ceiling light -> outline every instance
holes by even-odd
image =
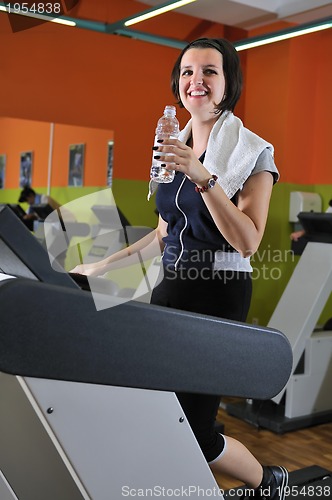
[[[174,2],[168,2],[160,6],[146,11],[142,14],[127,20],[124,24],[127,27],[140,22],[144,21],[148,19],[175,9],[176,9],[193,2],[197,0],[177,0]]]
[[[144,11],[142,14],[135,17],[123,19],[111,24],[96,21],[77,19],[69,17],[65,18],[61,16],[57,18],[53,16],[31,12],[27,12],[20,10],[15,11],[15,6],[21,4],[6,4],[0,1],[0,11],[32,17],[42,20],[95,31],[107,34],[111,34],[123,36],[156,44],[176,48],[181,50],[187,45],[188,41],[179,40],[133,30],[125,27],[182,6],[196,0],[174,0],[157,7]],[[326,29],[332,28],[332,17],[328,17],[314,22],[300,25],[254,37],[243,39],[232,43],[237,51],[245,50],[307,34]]]
[[[287,29],[264,35],[258,37],[254,37],[242,40],[234,43],[234,45],[237,51],[247,50],[248,49],[285,40],[299,36],[327,29],[332,28],[332,18],[328,18],[319,20],[315,23],[305,24]]]
[[[76,22],[62,17],[54,17],[50,15],[41,14],[30,11],[23,11],[15,7],[16,5],[18,6],[21,4],[17,4],[13,3],[12,7],[0,6],[0,11],[6,12],[9,14],[14,14],[37,19],[39,20],[61,24],[74,27],[76,26]]]

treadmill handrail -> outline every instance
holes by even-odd
[[[91,293],[24,279],[16,279],[0,282],[0,311],[1,321],[0,344],[0,371],[15,375],[138,388],[244,397],[260,399],[269,399],[279,393],[287,382],[292,369],[292,350],[286,337],[279,331],[199,314],[186,312],[138,302],[130,302],[97,312]]]

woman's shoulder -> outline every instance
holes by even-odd
[[[269,148],[265,148],[260,154],[257,159],[255,166],[251,174],[252,175],[256,174],[260,172],[265,171],[271,172],[274,178],[274,182],[278,182],[280,175],[275,163],[274,160],[271,150]]]

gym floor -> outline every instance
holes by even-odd
[[[220,407],[217,420],[225,426],[225,434],[235,438],[242,442],[254,455],[263,465],[282,465],[287,468],[290,472],[295,470],[314,465],[331,470],[332,468],[332,422],[325,424],[310,427],[282,434],[277,434],[268,430],[262,429],[258,429],[242,420],[229,415],[226,411]],[[229,477],[224,476],[216,478],[220,488],[225,490],[239,486],[242,484]],[[222,402],[222,406],[227,403],[236,401],[235,399],[223,398]]]

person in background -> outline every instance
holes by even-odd
[[[332,213],[332,198],[329,202],[329,205],[326,211],[326,213]]]
[[[291,240],[296,241],[297,241],[306,234],[304,229],[301,230],[295,231],[290,234],[290,236]]]
[[[26,214],[23,218],[26,220],[34,220],[38,219],[38,215],[34,211],[32,206],[42,204],[48,205],[55,210],[60,208],[60,204],[54,200],[54,199],[47,195],[41,194],[36,193],[31,187],[25,186],[21,192],[18,202],[21,203],[28,203],[29,207]]]
[[[293,241],[297,241],[304,236],[305,236],[305,231],[304,229],[300,229],[300,230],[292,232],[290,235],[290,239]],[[329,205],[325,213],[332,213],[332,198],[329,202]]]
[[[102,275],[118,265],[120,261],[147,247],[155,237],[163,253],[164,278],[153,291],[151,300],[153,304],[245,322],[250,305],[252,289],[250,256],[256,252],[263,236],[267,219],[272,188],[279,176],[273,157],[273,146],[246,128],[233,112],[242,90],[242,75],[238,53],[229,41],[222,39],[202,38],[189,43],[181,52],[173,68],[171,79],[171,87],[178,104],[189,112],[190,120],[181,132],[178,139],[167,139],[153,147],[155,158],[177,173],[173,182],[159,185],[156,196],[159,221],[157,228],[147,237],[101,261],[77,266],[71,271],[91,276]],[[283,500],[288,482],[288,471],[282,466],[262,466],[246,447],[236,439],[219,434],[214,425],[220,403],[220,397],[182,393],[177,396],[204,455],[213,473],[230,475],[246,484],[250,492],[249,498]],[[150,183],[150,193],[157,187]]]

